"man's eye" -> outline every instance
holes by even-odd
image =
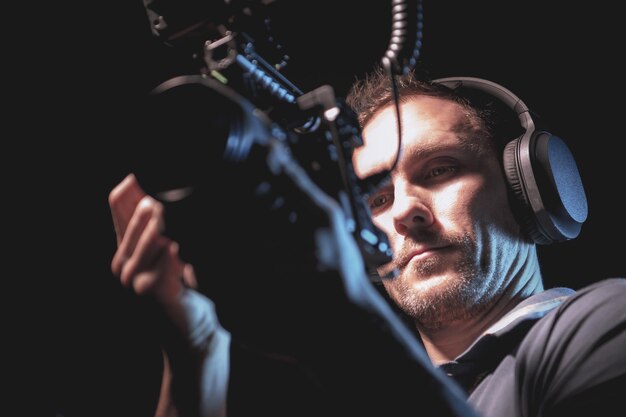
[[[369,203],[370,209],[375,209],[381,207],[386,204],[389,200],[389,196],[385,194],[381,194],[374,197],[369,200]]]
[[[435,177],[442,175],[446,173],[453,173],[457,171],[459,169],[455,166],[440,166],[430,170],[426,176],[426,178],[430,178]]]

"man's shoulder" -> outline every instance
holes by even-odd
[[[615,325],[626,322],[626,278],[617,277],[608,278],[592,283],[577,290],[563,301],[560,305],[545,316],[534,326],[529,336],[537,342],[551,338],[561,338],[566,335],[585,333],[586,338],[606,331]]]
[[[555,370],[576,367],[586,367],[588,362],[593,359],[600,359],[594,363],[599,366],[608,365],[613,358],[626,365],[624,346],[626,346],[626,277],[604,279],[578,289],[556,308],[537,321],[521,343],[519,350],[520,365],[532,368],[549,364]]]
[[[626,295],[626,278],[620,277],[608,278],[590,284],[579,289],[560,306],[554,313],[561,321],[570,318],[579,318],[582,316],[598,316],[605,319],[625,317]]]
[[[551,404],[554,409],[567,409],[572,412],[606,405],[621,402],[625,394],[626,366],[626,278],[608,278],[580,288],[556,308],[542,318],[533,326],[519,346],[515,373],[524,381],[520,384],[528,391],[523,394],[529,401],[532,410],[540,404]]]
[[[626,276],[624,277],[618,277],[606,278],[592,283],[585,286],[581,288],[576,291],[577,294],[588,294],[586,293],[604,294],[608,291],[611,292],[615,291],[615,292],[623,294],[626,290]]]

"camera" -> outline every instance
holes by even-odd
[[[332,202],[341,212],[343,220],[355,239],[369,275],[374,280],[379,279],[375,269],[391,260],[391,249],[386,237],[371,221],[365,195],[375,184],[370,180],[359,180],[354,173],[351,160],[353,150],[362,144],[361,133],[356,116],[341,98],[337,98],[331,86],[325,85],[305,93],[281,73],[289,60],[271,32],[271,2],[251,1],[172,1],[145,0],[144,4],[152,32],[163,45],[173,50],[188,72],[168,79],[154,88],[144,107],[144,125],[149,129],[142,134],[153,143],[166,143],[160,151],[146,157],[139,176],[150,192],[168,206],[170,232],[179,240],[196,239],[183,233],[192,211],[195,224],[207,222],[206,227],[212,227],[206,215],[240,224],[259,239],[266,253],[261,258],[274,257],[272,267],[301,258],[303,253],[317,254],[305,263],[315,272],[334,267],[327,264],[321,242],[307,248],[318,230],[327,226],[329,208],[323,205]],[[262,220],[251,224],[237,220],[251,217]],[[213,201],[215,194],[226,198]],[[173,166],[172,159],[182,162]]]

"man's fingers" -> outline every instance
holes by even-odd
[[[114,274],[119,276],[124,265],[133,255],[140,240],[147,233],[151,234],[148,240],[156,236],[156,234],[161,233],[164,227],[163,222],[163,206],[150,196],[144,196],[137,206],[126,228],[124,235],[118,243],[118,248],[112,260],[111,267]],[[147,226],[152,219],[155,219],[155,223],[156,229],[146,232]]]
[[[163,256],[163,252],[169,245],[171,241],[160,233],[162,228],[160,219],[157,217],[151,217],[140,236],[130,256],[123,264],[121,271],[120,278],[123,285],[130,285],[135,275],[142,271],[153,268],[159,257]]]
[[[178,245],[174,242],[170,241],[157,256],[153,265],[148,269],[139,272],[133,277],[132,285],[135,292],[140,295],[144,295],[150,293],[160,302],[167,305],[177,298],[179,292],[184,288],[180,278],[183,273],[183,269],[184,265],[181,261],[178,255]]]
[[[118,243],[119,245],[126,231],[128,225],[135,209],[138,204],[146,194],[141,188],[133,174],[129,174],[126,178],[115,187],[109,194],[108,199]]]

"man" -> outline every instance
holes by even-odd
[[[516,206],[517,184],[503,174],[513,169],[502,158],[510,157],[512,136],[498,137],[511,130],[509,118],[496,106],[473,107],[466,96],[456,94],[449,89],[455,82],[430,83],[419,82],[411,75],[398,79],[399,108],[401,117],[401,149],[398,149],[398,119],[388,76],[382,71],[376,71],[354,86],[348,100],[359,116],[363,129],[364,146],[356,150],[353,160],[356,173],[361,179],[389,169],[391,178],[368,197],[375,224],[387,234],[393,248],[394,261],[380,270],[384,277],[392,268],[400,272],[396,278],[382,280],[387,293],[416,326],[431,361],[457,380],[470,395],[469,400],[481,414],[492,416],[521,416],[619,413],[619,400],[626,392],[626,308],[626,280],[606,280],[576,293],[564,288],[544,290],[535,243],[529,235],[538,231],[526,225]],[[484,81],[492,92],[505,89]],[[517,111],[522,107],[519,100],[512,100]],[[505,99],[516,98],[507,90]],[[569,181],[568,187],[577,187],[576,181]],[[504,121],[499,125],[493,120],[499,117]]]
[[[528,237],[510,200],[511,191],[503,173],[501,146],[492,134],[501,130],[488,119],[490,113],[476,108],[445,85],[418,82],[409,76],[399,80],[401,135],[398,141],[396,111],[385,73],[376,73],[357,85],[348,99],[360,116],[365,145],[355,151],[353,161],[356,174],[363,179],[387,169],[390,176],[368,198],[375,224],[387,234],[394,250],[394,261],[380,270],[384,287],[391,298],[415,324],[431,362],[458,382],[468,396],[469,403],[481,416],[605,415],[620,409],[618,401],[625,392],[626,347],[626,282],[622,279],[606,280],[576,293],[564,288],[544,290],[535,245]],[[161,205],[143,192],[132,174],[110,193],[110,203],[119,243],[111,268],[123,284],[156,301],[183,340],[189,340],[190,357],[200,358],[190,366],[171,344],[164,346],[167,352],[173,352],[172,369],[198,366],[201,377],[200,390],[185,394],[179,385],[174,404],[169,402],[167,376],[157,414],[186,404],[205,415],[224,415],[229,368],[228,344],[231,336],[219,326],[210,301],[184,287],[179,277],[193,284],[193,270],[178,258],[177,244],[163,235],[163,214]],[[372,382],[376,390],[391,387],[399,394],[391,399],[384,395],[379,402],[389,404],[420,403],[415,415],[430,410],[432,415],[474,415],[456,404],[447,407],[424,390],[402,391],[404,378]],[[389,357],[370,355],[368,360],[385,364]],[[429,378],[429,372],[415,374],[415,379]],[[412,408],[388,415],[413,414]],[[393,271],[398,271],[397,277],[385,278]],[[459,398],[443,395],[452,403]]]
[[[473,108],[452,99],[436,96],[445,94],[445,90],[430,89],[430,93],[419,94],[419,82],[407,80],[408,85],[415,85],[415,92],[407,93],[401,89],[402,141],[401,156],[391,173],[391,180],[379,187],[368,199],[375,224],[386,233],[392,244],[395,260],[382,271],[385,276],[388,268],[396,268],[400,273],[397,278],[383,280],[386,289],[395,302],[414,320],[430,357],[435,364],[449,362],[465,350],[472,342],[519,302],[543,290],[535,245],[524,237],[510,209],[507,188],[495,146],[484,122]],[[350,99],[356,109],[365,108],[360,114],[365,146],[356,150],[354,157],[355,171],[359,177],[366,177],[392,167],[398,152],[396,113],[388,91],[389,80],[382,71],[361,85]],[[389,100],[373,108],[366,101],[379,99],[374,94],[386,94]]]

